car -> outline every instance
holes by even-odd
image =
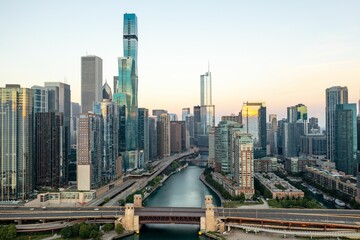
[[[45,210],[48,208],[45,206],[43,206],[42,209]]]
[[[93,210],[97,211],[100,209],[96,208]]]
[[[32,211],[35,209],[33,208],[28,209],[31,211]]]

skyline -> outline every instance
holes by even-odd
[[[216,107],[216,120],[221,116],[240,112],[243,102],[250,101],[266,102],[267,114],[276,113],[279,119],[286,116],[286,107],[302,103],[308,106],[309,117],[318,117],[321,126],[325,127],[325,89],[334,86],[347,86],[349,91],[349,103],[358,103],[360,84],[360,48],[357,43],[360,42],[360,17],[356,11],[360,6],[359,1],[302,1],[298,3],[280,1],[271,3],[262,1],[225,4],[205,1],[191,2],[192,9],[187,6],[190,1],[166,3],[159,1],[152,2],[140,1],[135,3],[103,1],[101,3],[85,1],[53,3],[38,0],[30,3],[17,1],[9,3],[0,2],[0,27],[2,34],[0,41],[0,65],[2,69],[0,76],[1,87],[14,82],[26,88],[35,85],[43,86],[44,82],[55,81],[66,82],[71,85],[72,101],[80,103],[81,63],[81,56],[95,55],[103,59],[103,76],[112,88],[112,78],[117,75],[117,58],[122,56],[122,17],[124,13],[136,13],[139,20],[139,106],[151,109],[166,109],[181,116],[181,109],[200,105],[200,75],[206,72],[209,60],[213,87],[213,103]]]

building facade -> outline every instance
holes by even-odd
[[[348,91],[347,87],[334,86],[326,89],[326,107],[325,111],[326,115],[326,125],[327,147],[327,158],[333,161],[335,160],[335,130],[336,106],[339,104],[347,104],[348,102]]]
[[[82,56],[81,59],[81,101],[82,113],[87,113],[88,111],[92,111],[94,103],[102,101],[102,82],[103,77],[102,58],[95,56]]]

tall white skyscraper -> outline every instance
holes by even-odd
[[[211,73],[209,69],[206,73],[200,76],[200,106],[201,124],[200,135],[207,136],[208,136],[210,129],[215,126],[215,107],[212,103],[212,82]],[[208,146],[208,137],[206,141],[206,139],[204,139]],[[201,140],[199,140],[198,144],[202,145]]]
[[[102,101],[102,80],[103,76],[102,69],[102,59],[96,56],[82,56],[81,59],[81,102],[82,112],[85,113],[92,110],[94,103]]]

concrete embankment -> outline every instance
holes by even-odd
[[[216,193],[216,194],[219,198],[221,202],[221,206],[223,206],[223,205],[225,201],[225,200],[219,192],[212,186],[207,182],[204,175],[202,174],[199,178],[201,181],[215,193]]]

